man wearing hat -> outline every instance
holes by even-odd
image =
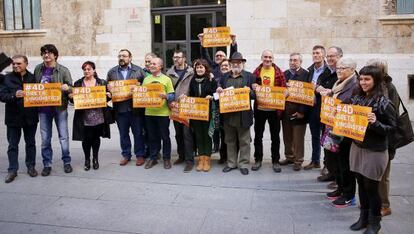
[[[2,74],[1,73],[2,71],[12,63],[12,59],[10,58],[5,54],[4,53],[0,53],[0,81],[0,85],[3,84],[4,79],[4,75]]]
[[[254,116],[255,121],[254,125],[255,135],[254,143],[255,151],[254,150],[255,163],[252,167],[253,172],[259,170],[262,164],[263,156],[263,136],[266,120],[269,124],[269,128],[271,137],[271,155],[274,172],[279,173],[282,171],[279,164],[280,155],[279,151],[280,145],[280,140],[279,136],[280,130],[280,123],[282,111],[273,109],[260,108],[255,103]],[[286,87],[286,83],[284,74],[280,68],[273,63],[274,58],[272,50],[263,50],[261,57],[262,63],[257,67],[253,73],[257,77],[256,84],[263,86],[271,86]]]
[[[249,110],[222,114],[225,134],[225,142],[227,145],[227,155],[228,153],[227,165],[223,168],[223,172],[228,172],[239,167],[242,174],[246,176],[249,172],[248,167],[250,159],[250,145],[251,141],[250,128],[253,123],[253,112],[250,108]],[[257,85],[255,76],[251,73],[244,70],[244,65],[246,61],[240,52],[236,52],[231,56],[230,63],[231,71],[224,76],[220,81],[221,86],[217,89],[217,93],[221,93],[225,89],[230,87],[237,88],[250,87],[250,96],[252,100],[254,97],[254,90]],[[239,142],[240,157],[237,148],[237,141]]]

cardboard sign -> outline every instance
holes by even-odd
[[[93,87],[77,87],[73,88],[73,94],[74,108],[75,110],[82,109],[89,109],[107,107],[106,88],[105,86],[95,86]]]
[[[223,47],[227,46],[231,44],[230,29],[229,27],[211,27],[209,28],[204,28],[203,31],[203,47]]]
[[[256,97],[256,101],[257,103],[259,108],[268,109],[273,109],[284,110],[285,108],[285,93],[286,89],[285,87],[263,86],[257,86],[256,90],[255,91]]]
[[[136,108],[143,108],[150,107],[155,108],[162,107],[165,101],[165,99],[161,98],[160,95],[161,94],[165,93],[164,88],[164,86],[160,83],[151,83],[142,86],[138,86],[136,90],[133,94],[133,107]]]
[[[320,115],[321,122],[329,126],[334,126],[334,122],[337,105],[341,102],[340,100],[335,98],[326,96],[322,96],[321,112]]]
[[[61,89],[62,83],[24,83],[23,88],[25,93],[24,100],[24,107],[35,107],[56,106],[60,106],[62,105],[61,101],[62,93]]]
[[[109,81],[109,83],[112,87],[111,93],[112,95],[112,102],[120,102],[131,99],[132,97],[131,86],[134,86],[138,84],[138,81],[135,79],[132,79],[128,80],[123,80]]]
[[[170,107],[170,114],[169,118],[174,121],[179,122],[189,127],[189,121],[188,119],[180,118],[179,114],[180,112],[180,108],[179,110],[180,105],[179,103],[174,101],[175,102],[171,102]]]
[[[372,109],[371,107],[343,104],[338,104],[334,121],[333,134],[339,135],[351,138],[359,141],[363,141],[368,123],[368,114],[371,113]]]
[[[179,106],[179,117],[185,119],[190,119],[208,121],[209,119],[209,100],[205,98],[187,97],[180,99]]]
[[[314,105],[314,96],[315,98],[314,89],[314,85],[311,83],[298,81],[294,80],[290,80],[288,83],[288,89],[289,95],[286,100],[290,102],[302,104],[312,106]]]
[[[220,113],[224,113],[237,112],[246,110],[250,110],[250,88],[238,88],[236,89],[225,89],[222,93],[221,92],[219,97]]]

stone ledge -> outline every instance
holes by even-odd
[[[7,31],[9,30],[4,30],[0,31],[0,38],[19,37],[37,37],[46,36],[46,35],[49,31],[50,30],[42,29],[33,29],[29,30],[13,30]]]
[[[414,14],[403,14],[399,15],[393,15],[383,16],[378,18],[380,22],[384,25],[396,25],[394,24],[403,25],[401,24],[406,25],[414,24]]]

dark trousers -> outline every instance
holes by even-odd
[[[174,126],[175,130],[175,137],[177,144],[177,151],[179,158],[184,160],[187,161],[193,162],[194,160],[193,139],[193,135],[191,129],[183,124],[176,121],[173,121]]]
[[[146,116],[145,122],[147,127],[149,143],[148,143],[150,151],[150,159],[157,160],[157,155],[161,147],[161,140],[162,142],[162,152],[164,160],[169,160],[171,157],[171,142],[170,137],[169,126],[170,120],[168,116]]]
[[[212,140],[208,133],[209,127],[209,122],[207,121],[203,121],[191,120],[191,125],[194,130],[195,135],[196,139],[196,144],[197,150],[199,155],[204,156],[211,156],[212,150]]]
[[[116,120],[120,136],[120,143],[122,152],[121,153],[123,157],[130,159],[132,156],[131,150],[132,146],[130,137],[129,132],[131,128],[134,139],[134,154],[138,157],[143,157],[145,154],[145,139],[143,134],[144,132],[144,116],[138,116],[134,115],[130,110],[129,112],[117,113],[117,118]]]
[[[311,133],[312,149],[312,159],[311,157],[312,162],[319,163],[320,161],[321,148],[320,144],[321,128],[320,117],[320,113],[319,108],[315,107],[314,106],[311,110],[309,117],[309,125]]]
[[[19,168],[18,157],[19,148],[18,148],[21,136],[21,133],[23,129],[25,144],[25,148],[26,156],[25,163],[27,167],[35,166],[36,154],[36,149],[35,136],[37,128],[37,125],[30,125],[32,126],[18,127],[11,127],[7,126],[7,139],[9,144],[7,152],[9,161],[9,165],[8,172],[17,172]]]
[[[272,163],[276,163],[279,162],[280,156],[279,150],[280,146],[280,140],[279,136],[280,130],[280,119],[278,116],[277,111],[264,111],[255,109],[254,116],[255,120],[254,125],[255,134],[254,143],[255,149],[254,156],[256,162],[262,161],[263,157],[263,132],[264,134],[266,120],[268,121],[271,138],[271,151]]]
[[[374,216],[381,216],[381,200],[379,192],[379,181],[372,180],[358,173],[355,173],[355,176],[358,183],[358,190],[361,209],[368,209],[370,210],[370,214]]]
[[[354,173],[350,171],[349,156],[350,149],[352,141],[348,139],[344,139],[340,144],[340,151],[337,153],[333,153],[329,151],[325,150],[326,161],[331,163],[329,168],[328,166],[329,173],[333,173],[338,186],[338,191],[340,191],[345,198],[350,199],[355,196],[356,184],[355,177]]]
[[[102,132],[103,124],[99,124],[101,125],[93,126],[85,126],[84,129],[84,138],[82,142],[82,147],[84,152],[85,158],[85,160],[90,160],[91,148],[93,153],[93,158],[98,158],[99,151],[101,140],[100,141],[100,136]]]
[[[339,160],[336,153],[333,153],[325,149],[324,150],[324,165],[328,170],[330,176],[336,178],[339,172],[338,173],[339,168],[338,164]]]

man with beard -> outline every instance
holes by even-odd
[[[271,154],[273,169],[275,173],[280,173],[281,169],[279,163],[280,155],[279,151],[280,145],[280,140],[279,136],[280,130],[280,123],[282,111],[278,110],[262,108],[258,107],[255,102],[254,115],[255,122],[254,123],[255,136],[254,143],[255,150],[254,154],[255,160],[255,164],[251,167],[254,172],[261,168],[263,157],[263,135],[265,128],[266,121],[268,121],[271,138]],[[273,63],[274,56],[272,51],[268,50],[264,50],[261,57],[262,63],[257,67],[253,73],[256,77],[256,83],[261,86],[286,87],[286,83],[284,75],[281,69]]]
[[[137,159],[136,162],[136,166],[142,166],[145,162],[145,143],[143,135],[144,123],[144,108],[138,108],[134,109],[132,106],[132,99],[130,99],[125,101],[112,103],[116,113],[116,120],[120,135],[120,141],[122,158],[119,164],[122,166],[126,165],[131,159],[132,155],[131,148],[132,148],[129,130],[131,129],[134,139],[134,153]],[[107,74],[107,81],[126,80],[136,79],[141,84],[145,76],[144,70],[140,67],[131,63],[132,59],[132,55],[130,51],[126,49],[120,49],[118,56],[118,65],[109,70]],[[112,86],[108,84],[108,90],[112,91]]]
[[[227,173],[239,166],[241,174],[246,175],[249,173],[248,167],[250,159],[250,147],[251,139],[250,128],[253,123],[253,112],[250,108],[249,110],[222,114],[225,134],[225,142],[227,145],[227,165],[223,168],[223,172]],[[230,60],[231,67],[231,71],[224,76],[220,81],[220,86],[217,90],[217,93],[222,93],[224,89],[232,87],[235,88],[250,87],[250,97],[254,99],[254,90],[257,85],[255,76],[251,73],[244,70],[244,63],[246,62],[241,53],[237,52],[233,54]],[[240,157],[237,148],[237,142],[239,143]]]

